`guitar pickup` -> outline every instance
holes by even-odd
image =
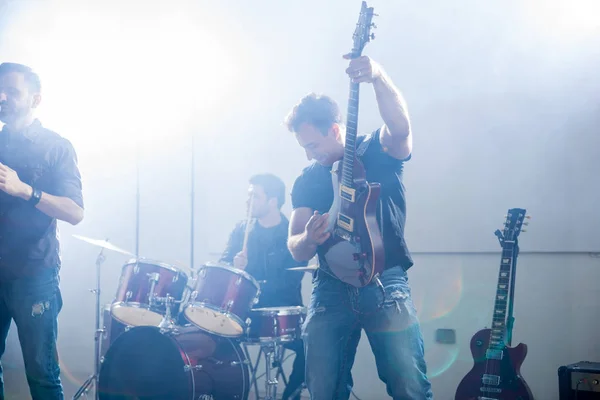
[[[502,350],[494,349],[488,349],[486,352],[486,359],[490,360],[491,359],[498,360],[502,360],[503,358],[503,352]]]
[[[345,230],[349,232],[353,232],[353,219],[341,213],[338,213],[337,225]]]
[[[340,185],[340,197],[347,201],[354,203],[355,201],[355,196],[356,192],[355,189],[342,185]]]
[[[498,386],[500,383],[500,376],[496,375],[484,374],[482,378],[482,383],[485,385],[491,385]]]

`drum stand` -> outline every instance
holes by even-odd
[[[278,359],[278,354],[280,350],[278,345],[275,342],[266,343],[261,346],[265,355],[266,370],[265,381],[265,396],[264,400],[276,400],[277,383],[278,385],[277,377],[277,373],[274,378],[271,375],[271,370],[275,363],[275,360]]]
[[[96,259],[96,289],[90,289],[91,292],[95,294],[96,299],[95,308],[95,328],[94,339],[95,343],[94,350],[94,366],[93,373],[83,384],[78,390],[73,397],[73,400],[79,399],[85,393],[87,398],[87,392],[93,383],[95,390],[95,399],[98,400],[99,398],[98,381],[99,377],[100,355],[100,336],[104,333],[104,329],[100,327],[100,296],[101,292],[100,287],[100,278],[101,264],[105,261],[105,257],[103,253],[104,248],[102,248]]]

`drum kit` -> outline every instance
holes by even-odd
[[[259,301],[260,284],[245,271],[226,265],[206,263],[198,268],[187,272],[176,266],[153,260],[135,257],[123,265],[114,300],[100,309],[100,267],[103,261],[105,249],[132,256],[134,255],[105,241],[76,236],[77,238],[102,248],[96,262],[96,289],[91,291],[96,295],[96,315],[94,372],[74,396],[74,400],[87,393],[91,386],[95,385],[95,398],[105,400],[140,399],[247,400],[252,382],[256,390],[255,372],[246,345],[258,345],[265,358],[265,400],[275,400],[277,379],[271,375],[271,366],[277,365],[283,344],[300,338],[302,324],[306,316],[306,308],[300,307],[251,308]],[[102,312],[102,327],[99,319]]]

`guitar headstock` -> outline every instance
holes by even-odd
[[[525,222],[525,219],[530,219],[530,217],[526,215],[526,210],[521,208],[513,208],[508,210],[504,224],[503,234],[502,235],[504,241],[516,241],[521,232],[525,232],[522,226],[528,225],[528,222]]]
[[[373,7],[368,7],[366,1],[363,1],[357,24],[353,36],[353,47],[351,53],[353,59],[361,56],[363,50],[367,43],[375,38],[374,34],[370,31],[377,27],[372,21],[373,15],[374,17]]]

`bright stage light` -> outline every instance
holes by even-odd
[[[189,131],[190,124],[208,114],[215,118],[222,101],[230,96],[237,84],[237,73],[232,55],[236,49],[228,51],[219,32],[211,32],[197,20],[198,14],[189,8],[172,6],[160,8],[144,5],[92,2],[51,1],[47,2],[27,2],[19,7],[9,7],[0,41],[0,56],[2,60],[21,62],[32,66],[41,76],[43,88],[43,99],[39,114],[45,125],[76,141],[79,147],[90,145],[99,151],[119,145],[120,149],[133,147],[141,134],[146,145],[150,142],[157,146],[180,131]]]

